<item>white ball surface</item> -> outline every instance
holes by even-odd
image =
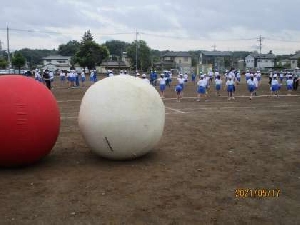
[[[93,152],[103,157],[118,160],[129,159],[141,156],[152,150],[157,144],[161,138],[163,132],[165,120],[165,107],[156,89],[139,78],[128,76],[116,76],[109,77],[99,81],[90,87],[86,92],[81,103],[79,115],[79,125],[82,135]]]

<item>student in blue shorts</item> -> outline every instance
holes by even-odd
[[[207,82],[204,77],[204,75],[202,75],[201,74],[200,79],[197,83],[197,100],[199,103],[201,96],[204,96],[206,100],[207,97],[206,92]]]
[[[291,93],[293,89],[293,76],[291,75],[286,75],[288,76],[287,79],[286,83],[287,87],[288,95],[291,95]]]
[[[219,96],[220,96],[220,92],[222,84],[222,81],[220,75],[217,75],[216,80],[215,78],[215,83],[216,95]]]
[[[177,95],[177,102],[180,102],[181,96],[182,98],[181,94],[182,90],[182,86],[179,84],[175,87],[175,91]]]
[[[228,100],[234,99],[233,95],[234,89],[234,83],[233,79],[231,75],[230,76],[229,74],[228,79],[226,83],[227,90],[228,94]]]
[[[252,100],[253,94],[256,89],[255,86],[254,77],[252,76],[253,77],[249,77],[251,78],[247,80],[247,86],[250,93],[250,100]]]

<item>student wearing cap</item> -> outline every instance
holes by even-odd
[[[259,69],[257,72],[257,78],[259,84],[261,80],[261,73]]]
[[[247,70],[245,74],[245,78],[246,82],[250,79],[251,76],[249,70]]]
[[[186,72],[183,77],[184,77],[184,82],[188,82],[188,74]]]
[[[241,81],[241,74],[239,69],[236,74],[236,77],[239,84]]]
[[[228,100],[234,99],[233,95],[234,87],[234,81],[231,79],[233,79],[231,75],[229,75],[228,78],[227,82],[226,80],[226,84],[228,95]]]
[[[90,72],[90,82],[94,82],[94,71],[92,69]]]
[[[206,100],[207,98],[206,89],[207,83],[207,79],[206,81],[204,75],[202,75],[201,74],[200,79],[197,83],[197,100],[199,103],[201,96],[204,96]]]
[[[165,77],[163,73],[162,73],[158,79],[160,86],[160,92],[161,98],[164,98],[164,94],[166,86],[166,82],[167,78]]]
[[[184,87],[185,79],[184,79],[182,74],[179,74],[177,79],[178,83],[182,88],[183,91]]]
[[[65,82],[65,73],[62,69],[60,72],[60,78],[61,84],[62,86]]]
[[[255,86],[254,77],[249,77],[251,78],[247,80],[247,86],[250,93],[250,100],[252,100],[253,94],[253,93],[255,90]]]
[[[279,75],[280,81],[280,83],[282,83],[284,78],[284,74],[282,70]]]
[[[222,81],[220,75],[217,75],[215,80],[215,84],[216,94],[218,96],[220,96],[220,92],[222,84]]]
[[[292,75],[289,75],[288,74],[286,83],[287,87],[288,95],[291,95],[291,93],[293,89],[293,79]]]
[[[85,85],[86,76],[85,78],[85,72],[83,69],[81,73],[81,77],[82,87],[86,86]]]
[[[150,81],[146,78],[146,74],[142,74],[142,80],[147,83],[150,84]]]
[[[210,90],[210,77],[208,75],[204,74],[203,76],[205,77],[203,79],[206,83],[206,95],[208,95],[208,93]],[[201,79],[201,76],[200,77]]]
[[[271,84],[271,89],[272,95],[276,95],[278,98],[279,83],[277,79],[277,74],[276,74],[272,76],[274,77],[273,78]]]
[[[208,74],[208,75],[210,82],[211,83],[213,79],[213,76],[214,74],[212,70],[210,70]]]
[[[43,82],[42,76],[41,75],[38,69],[36,69],[35,72],[35,80],[40,81],[38,82]]]
[[[257,79],[258,74],[256,72],[253,77],[251,78],[253,78],[254,86],[254,95],[257,96],[257,92],[259,84],[258,77]]]

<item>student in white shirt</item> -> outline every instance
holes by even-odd
[[[255,90],[255,88],[254,77],[249,77],[251,78],[247,80],[247,86],[250,93],[250,100],[252,100],[253,94],[253,93]]]
[[[255,73],[253,79],[255,90],[254,91],[254,95],[257,96],[257,91],[259,83],[257,77],[257,73]]]
[[[241,75],[240,71],[237,71],[237,74],[236,77],[239,84],[241,81]]]
[[[188,74],[186,72],[183,77],[184,77],[184,82],[188,82]]]
[[[60,73],[60,78],[61,84],[64,84],[65,82],[65,73],[66,72],[62,71]]]
[[[206,93],[207,95],[210,89],[210,77],[208,75],[204,74],[204,79],[206,82]]]
[[[84,70],[83,69],[81,73],[81,77],[82,87],[86,86],[85,85],[85,82],[86,78]]]
[[[226,84],[228,95],[228,100],[234,99],[233,95],[234,87],[234,81],[232,80],[232,76],[228,76],[228,80],[227,80]]]
[[[165,77],[163,73],[159,76],[161,77],[157,79],[160,85],[160,90],[161,98],[164,98],[164,94],[166,86],[166,82],[167,78]]]
[[[142,80],[147,83],[150,84],[150,81],[147,79],[146,74],[142,74]]]
[[[288,95],[291,95],[291,93],[293,89],[293,76],[291,75],[287,75],[287,79],[286,83],[287,87]]]
[[[259,69],[257,72],[257,79],[260,84],[261,78],[261,73]]]
[[[215,83],[216,95],[219,96],[220,96],[220,92],[222,85],[222,81],[220,76],[218,76],[220,75],[216,76]]]
[[[281,71],[279,75],[280,81],[280,83],[282,83],[284,78],[284,73]]]
[[[246,71],[245,75],[246,83],[250,78],[251,76],[249,70],[247,70],[247,73]]]
[[[182,74],[180,74],[177,79],[178,83],[182,88],[182,91],[184,89],[184,85],[185,79],[184,79]]]
[[[279,83],[277,79],[277,74],[273,75],[273,78],[271,83],[271,87],[272,95],[276,95],[278,98],[279,84]]]
[[[206,86],[207,88],[207,81],[204,76],[203,74],[202,76],[201,74],[200,79],[197,83],[197,100],[199,103],[201,96],[204,96],[207,101]]]

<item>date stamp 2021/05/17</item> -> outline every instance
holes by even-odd
[[[265,189],[263,188],[259,189],[241,188],[237,188],[239,189],[235,189],[235,197],[238,198],[276,198],[280,196],[281,194],[281,190],[279,189]]]

